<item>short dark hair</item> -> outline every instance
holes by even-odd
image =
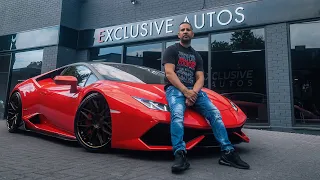
[[[186,21],[184,21],[180,23],[179,27],[179,29],[181,25],[184,24],[188,24],[191,28],[192,31],[193,29],[192,25],[188,22]]]

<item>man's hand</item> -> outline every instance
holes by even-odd
[[[185,100],[186,105],[190,107],[191,106],[193,106],[194,102],[193,103],[190,99],[186,99],[186,102]]]
[[[183,93],[186,98],[187,99],[191,101],[192,103],[196,103],[195,102],[197,98],[198,93],[193,90],[185,89],[183,92]]]

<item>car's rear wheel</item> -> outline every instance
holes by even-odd
[[[74,129],[76,137],[79,143],[87,150],[91,152],[99,152],[104,151],[110,148],[111,146],[112,129],[111,120],[110,110],[107,102],[105,98],[101,94],[97,93],[92,93],[83,100],[80,105],[77,111],[76,117],[74,123]]]
[[[10,97],[8,104],[8,109],[7,111],[8,113],[6,121],[7,127],[9,132],[12,133],[17,132],[19,127],[20,127],[22,120],[22,108],[21,97],[19,92],[14,92]]]

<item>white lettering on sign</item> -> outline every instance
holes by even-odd
[[[213,72],[212,75],[212,87],[249,87],[253,86],[254,70],[235,70],[237,71],[218,72]]]
[[[106,28],[101,29],[96,36],[97,43],[104,43],[123,40],[136,38],[141,37],[166,35],[171,34],[173,35],[175,29],[178,29],[178,27],[173,27],[181,24],[173,18],[157,20],[152,21],[119,26]],[[194,14],[183,17],[179,17],[180,21],[188,22],[194,26],[194,30],[200,30],[204,28],[211,28],[215,26],[227,26],[233,22],[237,24],[243,23],[245,20],[245,15],[243,14],[244,8],[242,7],[238,7],[234,10],[223,9],[218,12],[213,11],[199,14]],[[176,24],[173,23],[176,22]]]

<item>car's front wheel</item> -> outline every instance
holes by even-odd
[[[103,95],[96,93],[92,93],[83,100],[78,108],[74,123],[74,127],[75,135],[79,143],[87,150],[91,152],[99,152],[104,151],[110,148],[111,146],[112,128],[110,110],[107,102]]]
[[[22,106],[21,97],[19,92],[14,92],[10,97],[8,105],[8,111],[7,109],[8,114],[6,120],[7,127],[9,132],[12,133],[17,132],[19,127],[21,126],[22,118]]]

